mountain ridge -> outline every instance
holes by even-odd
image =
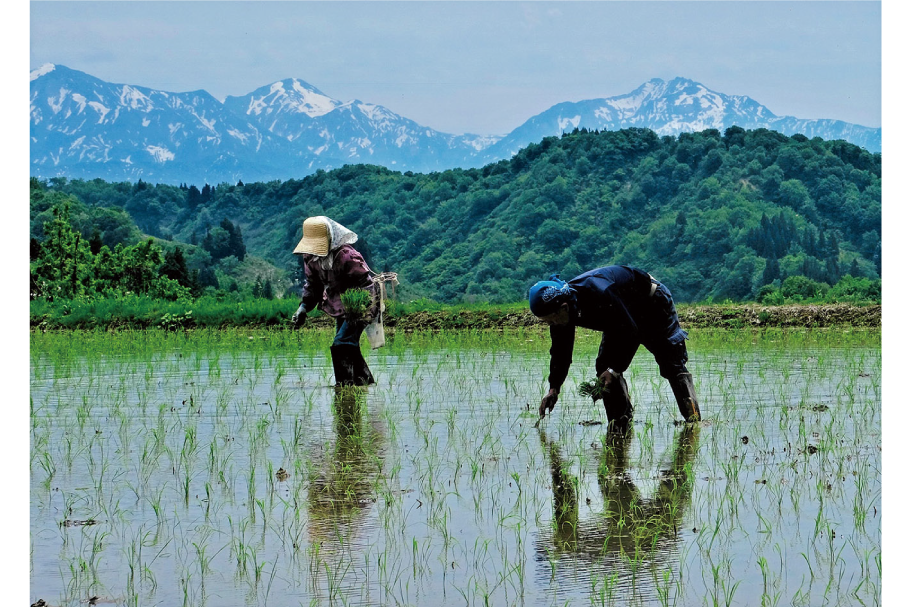
[[[338,101],[302,79],[288,78],[261,86],[246,95],[226,97],[223,103],[204,90],[176,93],[129,84],[111,83],[59,64],[46,64],[30,72],[30,143],[31,175],[35,177],[101,178],[114,181],[157,181],[163,183],[214,183],[299,178],[320,169],[329,170],[348,164],[375,164],[399,171],[427,172],[480,166],[511,157],[524,146],[574,129],[605,130],[640,127],[670,136],[712,128],[722,130],[734,125],[749,129],[762,128],[826,139],[843,139],[877,153],[881,148],[881,130],[830,119],[801,119],[777,115],[750,97],[721,94],[687,78],[651,79],[629,93],[612,97],[562,102],[532,117],[505,136],[443,133],[399,115],[381,105],[358,100]]]

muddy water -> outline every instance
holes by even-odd
[[[576,394],[575,386],[592,378],[597,341],[592,334],[580,334],[572,370],[553,416],[534,429],[537,405],[545,389],[548,336],[532,333],[396,337],[388,347],[365,354],[379,383],[363,391],[334,391],[327,334],[224,336],[33,336],[31,375],[31,599],[76,606],[92,598],[113,604],[274,605],[323,604],[509,605],[620,604],[643,605],[878,604],[881,596],[881,361],[878,332],[696,333],[688,344],[705,420],[696,426],[680,426],[671,391],[644,350],[626,374],[636,411],[632,432],[623,438],[605,434],[603,411]]]

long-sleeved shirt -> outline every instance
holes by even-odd
[[[588,271],[567,282],[576,292],[575,314],[567,325],[550,325],[551,338],[549,383],[551,388],[559,389],[566,379],[572,359],[576,326],[608,333],[611,341],[615,343],[640,343],[647,337],[670,337],[678,328],[678,322],[675,316],[654,314],[654,306],[648,304],[651,294],[652,279],[649,274],[639,269],[626,266],[609,266]]]
[[[324,269],[318,258],[312,257],[304,264],[305,277],[301,300],[307,311],[317,307],[328,315],[334,317],[341,317],[345,312],[340,296],[347,290],[353,288],[361,288],[372,292],[374,288],[369,268],[360,253],[350,245],[343,245],[329,254],[334,255],[331,269]]]

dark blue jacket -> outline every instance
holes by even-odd
[[[668,314],[661,307],[655,306],[651,295],[652,279],[649,274],[639,269],[627,266],[613,265],[588,271],[567,282],[575,291],[575,301],[568,325],[549,327],[552,338],[549,383],[552,388],[559,388],[566,379],[572,359],[576,326],[604,332],[604,340],[614,343],[635,344],[645,343],[651,340],[672,338],[680,330],[676,313]],[[663,291],[669,296],[669,292],[658,286]]]

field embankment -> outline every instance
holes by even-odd
[[[298,305],[289,299],[257,302],[204,304],[169,302],[157,302],[151,306],[100,305],[95,303],[32,306],[29,324],[33,330],[99,329],[106,330],[155,328],[175,329],[202,328],[290,328],[290,317]],[[836,326],[881,327],[881,305],[825,304],[808,304],[769,306],[754,304],[682,305],[677,307],[683,328],[706,328],[829,327]],[[392,331],[457,330],[496,330],[544,325],[521,304],[511,304],[506,306],[460,307],[436,306],[432,309],[423,310],[393,305],[384,318],[385,326]],[[314,314],[308,319],[309,326],[334,327],[334,320],[321,314]]]
[[[844,304],[796,305],[774,306],[748,305],[706,305],[678,306],[681,325],[685,328],[801,327],[857,326],[862,327],[881,327],[881,305],[859,306]],[[387,319],[386,325],[397,330],[447,330],[470,329],[496,329],[533,326],[544,324],[528,311],[462,310],[417,312]]]

